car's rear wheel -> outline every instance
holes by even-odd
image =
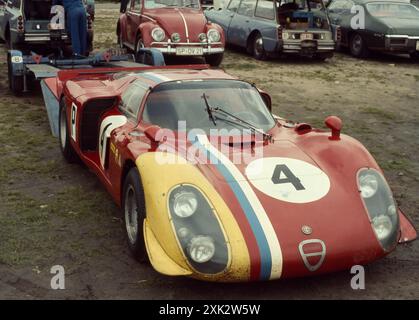
[[[258,33],[253,37],[253,41],[250,42],[252,47],[248,49],[252,49],[250,50],[248,50],[252,52],[255,59],[260,60],[265,60],[267,57],[264,47],[264,43],[262,35],[259,33]]]
[[[206,63],[213,67],[217,67],[222,63],[223,57],[223,53],[219,53],[217,54],[213,54],[205,56],[205,59]]]
[[[350,51],[353,56],[359,58],[365,58],[367,57],[369,52],[364,39],[360,34],[357,33],[353,35],[352,36],[350,40]]]
[[[22,75],[14,75],[12,65],[10,52],[7,55],[8,70],[8,74],[9,88],[12,92],[14,95],[18,96],[22,94],[24,90],[24,76]]]
[[[60,103],[59,118],[59,136],[60,148],[64,158],[70,163],[74,163],[78,161],[79,158],[71,144],[69,128],[67,119],[67,115],[66,106],[63,98]]]
[[[148,261],[144,238],[143,227],[144,221],[146,217],[145,198],[140,176],[137,168],[132,168],[127,175],[124,182],[123,191],[123,196],[122,201],[125,226],[127,240],[130,251],[136,260],[143,263]]]

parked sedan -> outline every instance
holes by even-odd
[[[419,59],[419,9],[406,1],[394,0],[332,0],[327,7],[333,28],[340,27],[341,37],[338,46],[348,47],[352,55],[359,58],[367,57],[370,51],[379,51],[399,53],[409,53],[412,58]],[[354,6],[358,6],[363,9],[365,16],[365,26],[359,25],[361,29],[355,29],[356,25],[354,22],[357,14],[356,10],[351,10]]]
[[[118,41],[121,47],[125,47],[130,49],[135,52],[140,62],[144,62],[139,54],[141,48],[153,48],[157,49],[167,56],[203,56],[208,64],[214,66],[218,66],[222,61],[224,50],[224,36],[222,28],[218,25],[207,22],[202,10],[199,0],[131,0],[126,11],[122,13],[118,21],[117,28]]]
[[[335,46],[328,17],[323,2],[318,0],[231,0],[226,7],[218,10],[206,10],[205,14],[210,21],[220,24],[224,30],[227,43],[243,47],[257,59],[262,60],[268,56],[275,56],[281,53],[290,54],[298,54],[317,58],[323,60],[332,56]]]

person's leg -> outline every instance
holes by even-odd
[[[79,19],[78,24],[79,28],[79,32],[80,46],[81,54],[84,55],[87,53],[87,18],[86,13],[84,8],[80,8],[79,11]]]
[[[76,54],[81,55],[83,54],[82,49],[80,45],[80,37],[79,30],[80,30],[79,26],[79,22],[77,10],[69,10],[68,15],[69,24],[71,36],[73,53]]]

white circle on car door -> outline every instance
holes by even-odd
[[[256,189],[269,196],[276,199],[292,203],[307,203],[319,200],[328,194],[330,187],[330,179],[320,168],[307,162],[301,160],[289,158],[275,157],[263,158],[254,161],[249,164],[246,169],[246,176]]]

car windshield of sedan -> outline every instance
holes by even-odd
[[[406,18],[419,19],[419,10],[412,5],[408,4],[382,2],[384,3],[371,3],[367,4],[367,8],[370,14],[375,17],[389,17]]]
[[[221,109],[265,132],[274,127],[275,121],[264,103],[261,96],[256,88],[245,82],[233,80],[196,80],[192,81],[182,81],[163,83],[152,90],[145,105],[142,117],[143,121],[157,125],[162,128],[178,131],[189,131],[193,129],[200,129],[209,134],[216,130],[243,130],[250,131],[234,118],[220,112],[208,112],[206,102],[212,107]],[[218,135],[228,135],[228,132],[222,132]]]
[[[198,9],[200,8],[200,4],[199,0],[145,0],[145,8],[148,9],[166,8],[175,7],[184,7]]]

